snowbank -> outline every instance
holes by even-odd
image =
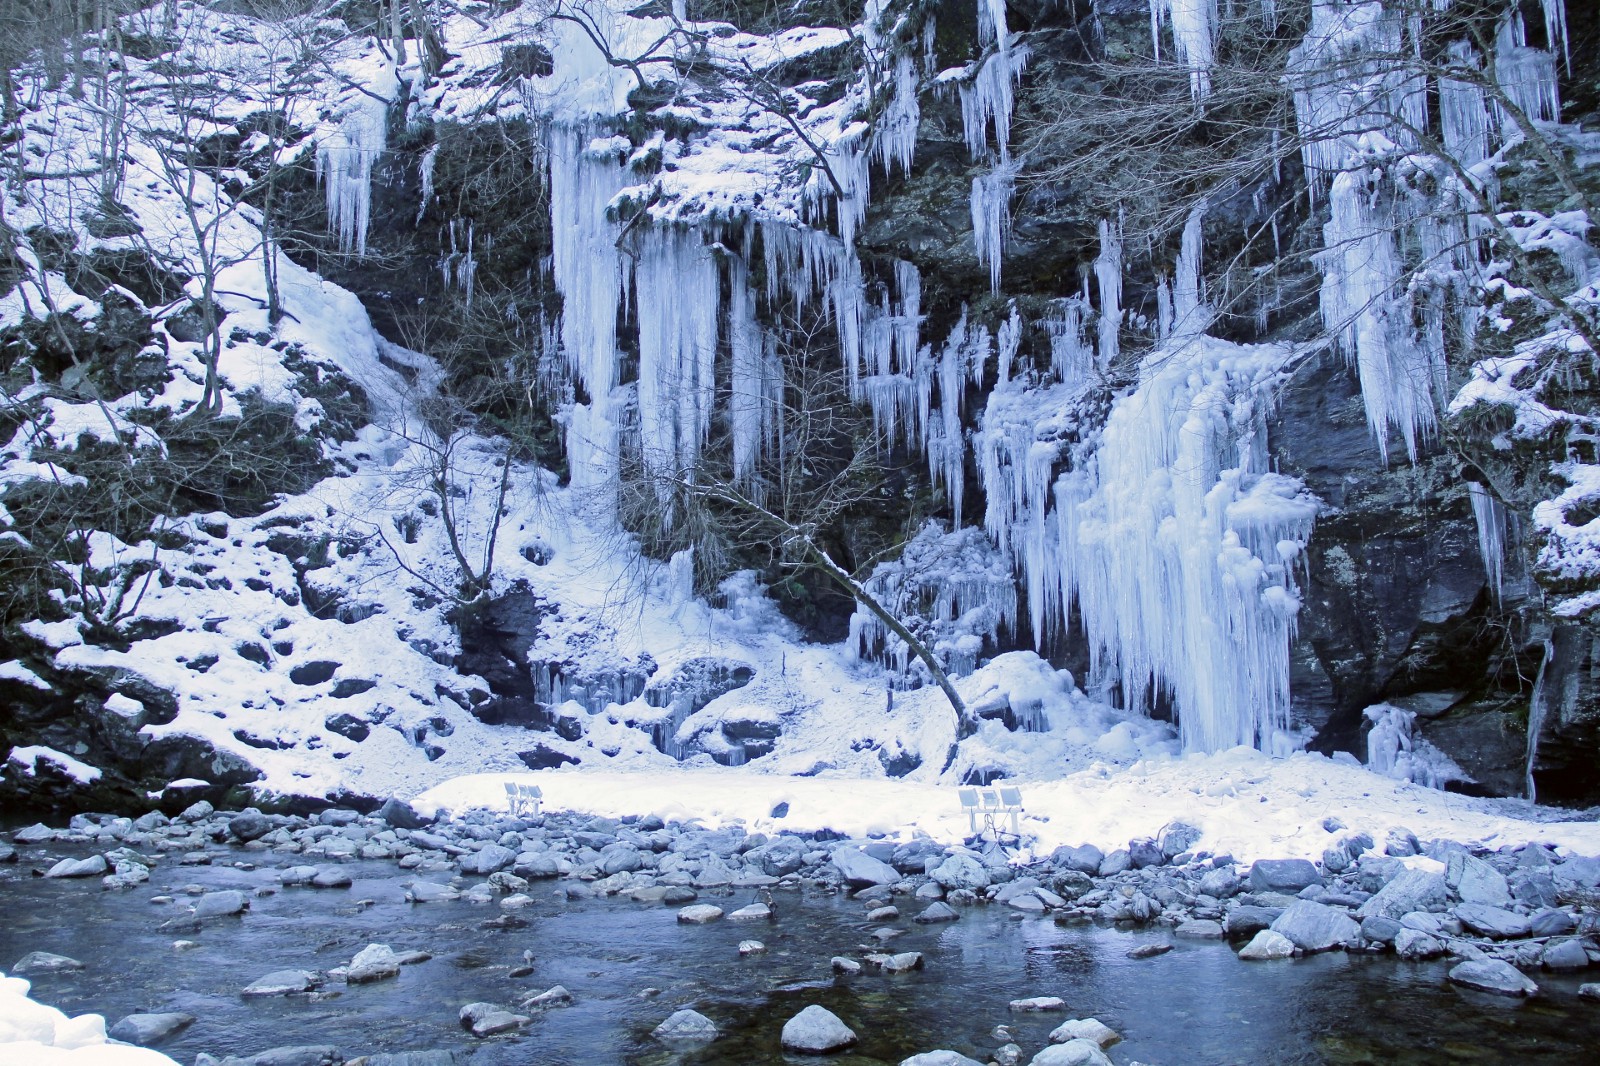
[[[1422,839],[1439,838],[1492,848],[1538,841],[1583,854],[1600,854],[1600,822],[1538,820],[1540,810],[1524,802],[1474,799],[1388,779],[1362,768],[1304,752],[1279,760],[1245,747],[1214,754],[1143,760],[1121,771],[1103,764],[1053,780],[1019,781],[1027,810],[1020,824],[1028,850],[1041,855],[1058,846],[1091,843],[1108,850],[1157,833],[1170,822],[1184,821],[1203,830],[1198,847],[1244,860],[1286,857],[1318,859],[1337,833],[1366,830],[1381,842],[1391,828],[1405,827]],[[503,805],[505,780],[540,785],[547,809],[584,811],[614,817],[637,813],[714,824],[741,822],[752,831],[809,831],[825,827],[854,836],[874,834],[956,841],[968,833],[954,787],[917,782],[832,776],[780,777],[740,770],[683,769],[660,772],[615,773],[576,770],[465,776],[424,791],[413,803],[426,812]],[[1322,825],[1330,816],[1342,823],[1331,832]],[[780,802],[789,804],[781,819],[771,814]]]
[[[175,1060],[153,1050],[107,1042],[104,1017],[97,1014],[86,1014],[71,1018],[54,1008],[29,999],[30,981],[0,974],[0,1060],[12,1066],[175,1066]]]

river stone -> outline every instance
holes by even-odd
[[[948,1050],[936,1050],[918,1054],[902,1060],[898,1066],[983,1066],[983,1064],[962,1054]]]
[[[344,1061],[344,1055],[340,1049],[331,1045],[300,1045],[279,1047],[248,1056],[228,1056],[218,1059],[203,1053],[196,1057],[195,1066],[333,1066]]]
[[[1037,996],[1010,1001],[1008,1006],[1011,1011],[1018,1012],[1044,1012],[1062,1010],[1066,1009],[1067,1003],[1059,997],[1047,996]]]
[[[186,1013],[171,1012],[167,1013],[133,1014],[124,1017],[108,1030],[108,1035],[115,1040],[146,1047],[150,1046],[192,1024],[195,1020],[194,1016]]]
[[[346,982],[350,984],[359,984],[370,983],[394,977],[398,975],[401,962],[399,956],[386,944],[370,944],[355,955],[347,969]]]
[[[367,1055],[358,1060],[362,1066],[456,1066],[461,1060],[454,1051],[434,1050],[415,1052],[379,1053]]]
[[[1085,844],[1077,847],[1065,846],[1057,848],[1051,855],[1052,862],[1059,867],[1091,875],[1097,874],[1105,857],[1104,853],[1097,847]]]
[[[1303,859],[1269,859],[1253,862],[1249,874],[1252,890],[1256,892],[1276,892],[1294,895],[1309,886],[1322,884],[1322,879],[1313,863]]]
[[[1362,918],[1380,916],[1398,919],[1411,912],[1442,910],[1449,903],[1449,887],[1442,875],[1422,870],[1405,869],[1388,882],[1358,909],[1357,916]]]
[[[1131,867],[1131,858],[1129,852],[1125,849],[1118,849],[1105,855],[1096,873],[1101,877],[1111,877],[1126,871]]]
[[[459,1015],[462,1026],[472,1032],[474,1036],[485,1037],[498,1033],[517,1029],[531,1022],[531,1017],[515,1014],[500,1006],[485,1002],[475,1002],[461,1008]]]
[[[781,1045],[786,1050],[807,1054],[827,1054],[854,1045],[857,1041],[857,1035],[835,1015],[820,1005],[812,1004],[805,1008],[785,1023],[781,1032]]]
[[[830,858],[845,882],[853,887],[893,884],[901,879],[900,873],[887,863],[876,858],[855,847],[835,848]]]
[[[772,918],[772,910],[766,903],[756,902],[737,909],[727,915],[730,921],[766,920]]]
[[[228,824],[228,833],[240,842],[246,842],[258,839],[272,830],[272,822],[258,811],[247,811],[233,817]]]
[[[253,982],[241,991],[243,997],[262,997],[281,996],[307,992],[320,986],[322,982],[319,976],[309,971],[293,969],[284,969],[269,973]]]
[[[559,877],[561,873],[560,861],[556,856],[546,853],[525,853],[518,856],[514,871],[516,875],[530,879],[546,879]]]
[[[1027,892],[1013,897],[1006,902],[1009,906],[1026,913],[1043,913],[1045,906],[1044,902],[1033,892]]]
[[[1225,920],[1225,930],[1229,937],[1238,938],[1252,935],[1271,926],[1283,912],[1282,908],[1241,905],[1229,912]]]
[[[1464,903],[1455,907],[1455,914],[1467,928],[1481,935],[1496,939],[1507,939],[1527,936],[1530,924],[1527,918],[1504,909],[1484,904]]]
[[[1289,938],[1271,929],[1263,929],[1255,934],[1251,941],[1238,953],[1239,959],[1247,961],[1263,961],[1289,958],[1294,954],[1295,944]]]
[[[1540,911],[1530,917],[1529,928],[1529,935],[1537,937],[1564,936],[1575,932],[1577,924],[1572,915],[1568,912],[1551,908]]]
[[[680,1009],[671,1015],[653,1030],[651,1035],[658,1040],[665,1042],[684,1041],[708,1041],[716,1038],[719,1034],[717,1027],[709,1018],[691,1009]]]
[[[1544,968],[1555,971],[1573,971],[1585,969],[1590,965],[1588,955],[1581,942],[1575,939],[1565,939],[1548,944],[1543,951],[1541,962]]]
[[[1030,1066],[1112,1066],[1112,1062],[1104,1053],[1095,1041],[1086,1039],[1073,1039],[1064,1043],[1052,1045],[1042,1050],[1030,1060]]]
[[[99,853],[82,859],[63,858],[52,866],[45,876],[49,878],[77,878],[104,875],[108,870],[109,866],[104,856]]]
[[[947,890],[966,889],[970,891],[977,891],[989,886],[991,879],[988,870],[976,859],[971,856],[959,853],[948,857],[930,872],[932,879]]]
[[[1447,883],[1462,902],[1484,904],[1501,907],[1510,903],[1511,896],[1507,879],[1489,863],[1460,851],[1450,853],[1445,876]]]
[[[1137,840],[1130,841],[1128,851],[1130,864],[1136,869],[1162,865],[1167,859],[1161,846],[1153,839],[1145,838]]]
[[[310,882],[313,887],[324,888],[337,888],[348,887],[354,882],[351,876],[345,869],[333,864],[325,864],[316,867],[316,871]]]
[[[1223,939],[1223,929],[1221,923],[1210,919],[1190,919],[1179,924],[1173,931],[1176,936],[1200,939]]]
[[[491,842],[477,852],[461,857],[459,864],[462,871],[469,874],[488,875],[512,864],[516,858],[516,853],[510,849]]]
[[[922,912],[915,916],[913,920],[918,923],[927,924],[959,920],[960,914],[949,905],[942,901],[935,901],[927,906]]]
[[[194,904],[194,918],[201,920],[239,915],[249,908],[250,902],[244,892],[235,890],[208,892],[200,897]]]
[[[17,844],[28,845],[40,844],[53,840],[56,832],[42,823],[35,824],[16,831],[12,834],[12,841]]]
[[[406,893],[407,900],[416,903],[447,902],[454,901],[460,898],[460,893],[451,886],[428,881],[416,881],[411,884]]]
[[[1448,977],[1451,982],[1482,991],[1509,996],[1531,996],[1538,993],[1538,985],[1509,963],[1498,960],[1487,959],[1460,963],[1449,971]]]
[[[1403,927],[1396,935],[1394,942],[1395,953],[1403,959],[1415,961],[1435,958],[1445,953],[1445,947],[1438,939],[1426,932],[1408,927]]]
[[[1362,921],[1360,927],[1362,937],[1369,941],[1388,944],[1393,943],[1402,927],[1399,921],[1385,916],[1371,916]]]
[[[920,952],[908,951],[887,956],[882,960],[881,965],[882,970],[887,973],[902,973],[922,969],[924,965],[924,955]]]
[[[59,973],[84,969],[84,963],[66,956],[40,951],[35,951],[27,954],[15,963],[10,971],[13,976],[22,976]]]
[[[1049,1040],[1053,1043],[1063,1043],[1075,1039],[1084,1039],[1093,1041],[1102,1049],[1110,1047],[1121,1041],[1121,1036],[1096,1018],[1067,1020],[1049,1034]]]
[[[549,989],[527,998],[520,1004],[523,1009],[545,1010],[571,1006],[573,1002],[573,995],[563,985],[555,985]]]
[[[1239,890],[1239,880],[1231,865],[1207,871],[1200,879],[1198,887],[1200,893],[1221,900],[1233,895]]]
[[[714,921],[722,917],[724,913],[722,909],[710,904],[694,904],[680,910],[677,915],[678,922],[688,924],[703,924]]]
[[[860,975],[863,968],[861,963],[843,956],[836,956],[831,959],[830,965],[834,972],[850,976]]]
[[[4,843],[0,843],[0,863],[13,863],[18,861],[19,854],[16,848]]]
[[[1580,985],[1578,992],[1579,997],[1586,1000],[1595,1001],[1600,1001],[1600,983],[1591,982]]]
[[[376,816],[392,828],[410,830],[420,829],[429,823],[411,805],[397,798],[391,797],[375,812]]]
[[[751,940],[741,940],[737,949],[740,956],[745,957],[764,953],[768,950],[763,942],[751,939]]]
[[[1326,905],[1304,900],[1297,900],[1271,925],[1271,930],[1280,933],[1302,950],[1309,953],[1330,950],[1360,936],[1360,927],[1348,914]]]

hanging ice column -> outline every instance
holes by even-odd
[[[336,129],[323,138],[318,147],[316,157],[317,176],[324,186],[329,228],[337,232],[341,251],[365,256],[371,215],[372,167],[386,147],[388,100],[362,96]]]
[[[1190,73],[1191,97],[1197,101],[1207,98],[1211,90],[1211,73],[1215,60],[1215,36],[1218,13],[1216,0],[1150,0],[1151,31],[1156,58],[1160,58],[1161,43],[1160,28],[1163,21],[1170,21],[1177,57],[1187,63]]]
[[[622,257],[616,246],[618,226],[607,218],[608,204],[628,183],[627,171],[617,158],[618,145],[608,139],[592,143],[587,131],[560,125],[552,127],[548,139],[552,228],[552,262],[556,286],[563,298],[561,341],[569,367],[588,394],[589,403],[574,403],[567,412],[566,441],[573,490],[592,505],[602,523],[614,520],[618,476],[618,433],[612,395],[617,383],[617,317],[625,285]]]

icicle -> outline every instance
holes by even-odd
[[[750,484],[773,432],[776,402],[781,398],[782,374],[772,339],[755,319],[755,295],[749,290],[748,271],[743,261],[735,258],[729,265],[729,341],[731,353],[729,420],[731,429],[733,475],[736,480]]]
[[[996,337],[997,348],[998,382],[1002,386],[1010,381],[1013,360],[1020,344],[1022,329],[1022,321],[1015,300],[1010,302],[1008,318],[1001,324]]]
[[[1504,504],[1481,483],[1468,482],[1468,491],[1476,526],[1480,553],[1489,585],[1497,602],[1501,599],[1507,526],[1507,513]]]
[[[710,427],[721,284],[717,265],[699,232],[655,228],[645,234],[635,270],[639,327],[639,371],[638,394],[641,458],[648,472],[655,477],[658,499],[669,508],[676,491],[675,481],[696,481],[701,445]],[[669,525],[674,518],[669,509],[664,519]]]
[[[940,398],[939,417],[927,422],[926,447],[930,473],[935,485],[943,485],[951,505],[956,525],[960,527],[963,511],[965,442],[961,416],[966,386],[963,377],[970,377],[975,385],[980,384],[991,349],[991,339],[987,330],[969,325],[965,306],[961,315],[946,341],[938,359],[937,372]]]
[[[893,165],[898,164],[904,174],[909,175],[914,155],[920,118],[920,107],[918,97],[918,79],[915,62],[909,54],[901,54],[896,61],[893,90],[887,105],[877,124],[873,153],[888,175]]]
[[[1526,46],[1525,30],[1520,11],[1511,10],[1500,22],[1495,45],[1495,74],[1497,82],[1507,99],[1533,121],[1557,121],[1560,114],[1559,90],[1555,67],[1555,58],[1550,52]],[[1508,140],[1521,134],[1520,128],[1510,114],[1496,105],[1502,137]]]
[[[1211,322],[1211,310],[1205,305],[1200,272],[1202,249],[1203,222],[1207,204],[1202,199],[1190,212],[1183,231],[1171,294],[1171,324],[1166,333],[1180,337],[1193,336],[1204,332]]]
[[[1482,88],[1474,82],[1441,77],[1439,84],[1439,99],[1441,126],[1445,149],[1464,166],[1469,168],[1485,160],[1489,153],[1489,113]],[[1479,58],[1471,45],[1463,40],[1449,45],[1448,53],[1451,65],[1466,70],[1476,71],[1480,66]]]
[[[972,183],[970,209],[973,227],[975,250],[979,264],[989,266],[992,293],[999,293],[1004,243],[1010,228],[1009,205],[1018,168],[1015,164],[1003,162],[975,176]]]
[[[1156,58],[1160,59],[1160,25],[1164,19],[1171,23],[1177,57],[1187,63],[1190,71],[1191,95],[1197,102],[1209,97],[1211,88],[1211,73],[1215,60],[1215,36],[1218,16],[1216,0],[1150,0],[1151,26]]]
[[[436,143],[430,146],[424,153],[419,163],[420,193],[418,210],[414,221],[414,225],[420,225],[434,196],[434,172],[440,145]]]
[[[980,45],[995,43],[1002,53],[1009,48],[1011,36],[1007,25],[1006,14],[1006,0],[977,0],[976,6]]]
[[[1100,367],[1103,371],[1116,359],[1119,351],[1119,334],[1122,317],[1121,307],[1123,254],[1121,220],[1114,224],[1102,218],[1098,225],[1100,252],[1094,263],[1094,269],[1100,300],[1100,314],[1098,330],[1098,355]]]
[[[317,174],[324,184],[329,227],[337,232],[341,251],[365,257],[371,213],[371,178],[373,165],[386,148],[388,106],[386,101],[363,97],[344,118],[339,127],[319,144],[316,159]]]
[[[964,135],[972,158],[976,160],[986,155],[989,131],[992,124],[998,156],[1003,163],[1009,160],[1009,136],[1015,104],[1015,87],[1030,56],[1029,49],[1020,45],[1007,51],[993,53],[983,60],[969,82],[962,82],[959,87]]]
[[[1548,707],[1549,697],[1546,692],[1546,678],[1551,663],[1555,655],[1555,646],[1552,639],[1546,637],[1541,662],[1530,698],[1528,715],[1525,766],[1525,785],[1526,797],[1530,803],[1537,802],[1537,792],[1534,774],[1537,763],[1537,755],[1540,736],[1543,730]]]
[[[1087,302],[1081,297],[1068,297],[1054,302],[1052,314],[1044,319],[1042,324],[1050,340],[1052,369],[1058,381],[1068,385],[1075,385],[1085,380],[1092,374],[1095,357],[1084,336],[1084,322],[1090,311]]]

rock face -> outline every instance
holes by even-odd
[[[844,1022],[825,1008],[814,1004],[807,1007],[786,1022],[781,1033],[781,1044],[785,1050],[806,1054],[826,1054],[842,1050],[856,1044],[858,1037]]]

